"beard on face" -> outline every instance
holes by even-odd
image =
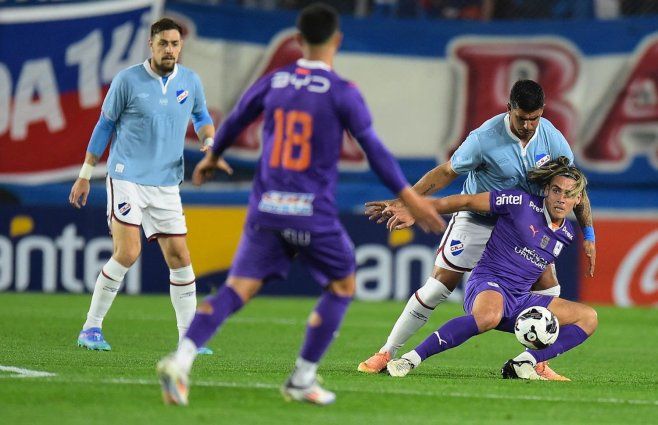
[[[155,66],[160,72],[165,73],[165,74],[173,71],[176,62],[174,58],[172,57],[165,57],[160,60],[160,62],[155,61]],[[172,59],[170,60],[164,61],[166,60],[164,59]]]
[[[532,136],[534,132],[535,131],[524,130],[526,129],[520,128],[522,129],[517,129],[517,131],[518,135],[522,138],[527,138]]]

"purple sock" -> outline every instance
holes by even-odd
[[[209,297],[200,305],[186,334],[186,337],[191,339],[197,347],[203,347],[212,337],[224,321],[232,314],[239,310],[244,304],[239,295],[228,285],[224,285],[216,294]],[[210,309],[207,308],[206,303],[210,305]]]
[[[538,362],[542,362],[551,359],[579,345],[589,337],[584,330],[578,326],[573,324],[561,326],[557,340],[553,344],[546,348],[541,350],[527,350],[536,360]]]
[[[320,325],[314,327],[307,325],[305,340],[300,353],[300,357],[310,362],[316,363],[320,360],[332,341],[336,332],[338,329],[347,310],[352,298],[340,296],[325,291],[319,299],[314,310],[320,317],[321,321]]]
[[[473,315],[467,315],[452,319],[447,322],[415,348],[415,350],[423,361],[427,358],[433,355],[460,345],[472,337],[480,333]]]

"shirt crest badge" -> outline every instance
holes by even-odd
[[[550,161],[551,157],[549,154],[542,153],[540,154],[535,155],[535,165],[536,167],[540,167]]]
[[[558,257],[564,245],[560,241],[556,241],[556,244],[553,250],[553,252],[554,256]]]
[[[186,99],[188,98],[189,92],[186,90],[177,90],[176,93],[176,97],[179,104],[181,104],[185,103]]]

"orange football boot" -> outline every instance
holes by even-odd
[[[369,358],[363,362],[359,363],[357,370],[361,372],[367,373],[374,374],[382,372],[386,370],[387,363],[391,360],[391,355],[387,352],[377,352]]]
[[[535,370],[539,376],[543,377],[547,380],[560,381],[571,381],[570,379],[563,376],[559,374],[552,370],[549,366],[548,361],[540,362],[535,366]]]

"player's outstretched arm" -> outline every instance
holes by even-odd
[[[596,258],[596,250],[594,236],[592,212],[590,202],[586,190],[584,190],[581,202],[574,207],[574,213],[585,236],[583,243],[584,250],[589,262],[589,266],[587,275],[591,277],[595,276],[594,275]]]
[[[434,168],[425,174],[412,188],[418,194],[424,196],[428,196],[433,194],[449,185],[458,175],[453,169],[449,161]],[[400,199],[373,201],[366,203],[365,213],[371,221],[376,221],[378,224],[390,219],[391,215],[384,212],[389,206],[400,207],[404,205]],[[410,227],[413,223],[413,218],[410,224],[403,227]]]
[[[80,171],[79,176],[73,184],[69,197],[69,203],[74,207],[78,209],[85,206],[90,192],[90,180],[92,175],[93,167],[97,164],[99,157],[87,151],[85,158],[85,161]]]
[[[489,212],[490,208],[489,200],[490,196],[489,192],[485,192],[473,195],[454,195],[443,198],[431,199],[432,206],[438,213],[443,214],[453,213],[459,211],[466,211]],[[414,217],[406,206],[402,205],[391,205],[385,209],[384,214],[388,214],[390,217],[387,223],[387,227],[390,231],[404,229],[412,226],[415,222]]]
[[[453,195],[442,198],[433,199],[433,204],[437,211],[442,214],[448,214],[460,211],[490,212],[490,192],[484,192],[476,194],[465,194]]]
[[[455,180],[458,175],[452,168],[450,161],[444,163],[437,166],[428,172],[413,186],[413,190],[417,193],[423,196],[429,196],[446,187]]]

